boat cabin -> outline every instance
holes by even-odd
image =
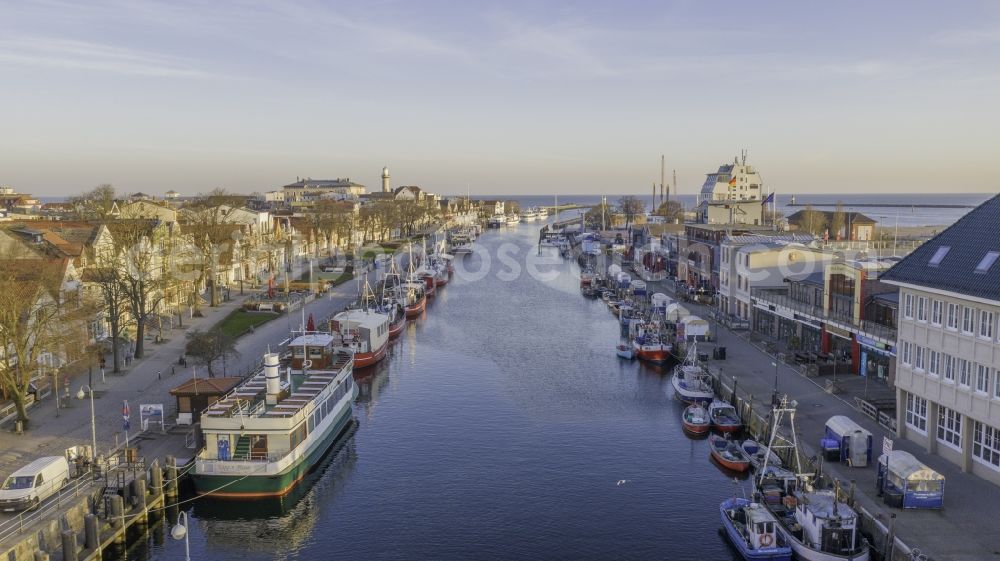
[[[863,544],[856,526],[858,517],[855,511],[847,504],[837,501],[833,491],[817,491],[808,493],[800,493],[795,512],[795,520],[801,528],[801,540],[811,548],[836,555],[850,555],[858,551]]]
[[[315,332],[298,336],[289,343],[289,349],[291,353],[291,368],[295,370],[309,369],[314,370],[322,370],[333,367],[338,358],[334,346],[335,338],[334,334]]]
[[[775,547],[778,543],[778,538],[775,518],[767,510],[757,503],[752,503],[743,509],[748,540],[752,549],[756,550],[759,549]]]

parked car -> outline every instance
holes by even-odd
[[[0,510],[8,511],[21,510],[37,506],[41,502],[61,490],[69,481],[70,476],[68,463],[65,457],[59,456],[50,456],[37,459],[8,476],[0,490]]]

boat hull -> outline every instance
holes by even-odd
[[[214,498],[232,500],[251,500],[269,497],[280,497],[289,493],[317,464],[330,447],[349,425],[352,417],[352,407],[345,407],[335,422],[331,423],[327,431],[312,449],[303,454],[302,458],[284,471],[274,475],[214,475],[193,473],[192,478],[196,493]]]
[[[719,464],[728,469],[737,472],[746,472],[750,467],[750,463],[748,459],[742,456],[742,449],[738,448],[740,456],[737,458],[727,456],[725,448],[721,448],[717,445],[725,441],[727,447],[730,442],[720,437],[712,436],[710,439],[710,454]]]
[[[685,432],[695,435],[704,435],[708,433],[710,429],[710,425],[708,424],[691,423],[685,420],[682,420],[682,427]]]
[[[388,347],[388,338],[385,343],[378,349],[372,352],[360,353],[354,353],[354,368],[359,369],[371,366],[382,360],[386,356]]]
[[[739,507],[742,503],[737,499],[731,499],[721,503],[720,508],[721,520],[728,539],[738,551],[742,558],[748,561],[792,561],[792,549],[788,547],[771,547],[752,550],[726,513],[727,509]]]
[[[635,358],[635,354],[634,349],[628,346],[624,345],[619,345],[616,350],[617,356],[626,359],[631,360]]]
[[[786,542],[790,544],[792,550],[795,554],[796,558],[805,561],[869,561],[869,553],[867,547],[860,553],[853,555],[839,555],[817,551],[808,547],[803,542],[799,541],[785,529],[783,525],[778,524],[778,529],[785,538]]]
[[[672,379],[672,385],[675,397],[682,402],[689,405],[697,404],[706,406],[712,402],[715,398],[714,393],[711,393],[687,389],[682,386],[675,374]]]
[[[426,304],[426,299],[421,299],[419,303],[415,304],[412,306],[407,306],[405,309],[405,316],[408,318],[414,318],[419,316],[425,310]]]
[[[389,331],[389,338],[392,339],[399,336],[402,332],[405,326],[406,322],[406,317],[404,313],[404,316],[397,320],[395,324],[390,324]]]

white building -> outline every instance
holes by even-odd
[[[700,197],[702,201],[761,201],[763,184],[759,173],[754,166],[747,165],[745,156],[741,159],[735,158],[733,164],[721,165],[716,172],[707,174],[706,180],[701,189]]]
[[[967,214],[953,225],[915,250],[882,276],[881,281],[900,286],[900,302],[896,374],[898,435],[924,445],[927,450],[958,464],[964,470],[1000,484],[1000,348],[1000,240],[995,233],[1000,220],[1000,198],[999,194]]]

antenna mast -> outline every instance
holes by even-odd
[[[661,167],[660,196],[660,200],[661,206],[664,201],[664,190],[665,168],[665,156],[661,154]]]

